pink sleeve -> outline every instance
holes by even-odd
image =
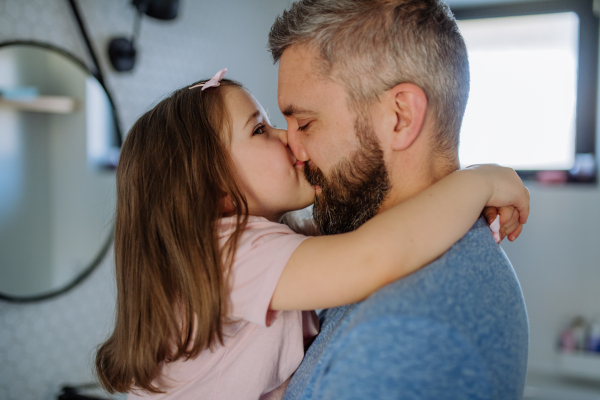
[[[250,222],[240,238],[233,266],[231,271],[230,314],[232,318],[245,320],[263,326],[270,326],[279,313],[269,309],[271,300],[282,272],[294,251],[308,237],[295,233],[285,225],[264,221]]]

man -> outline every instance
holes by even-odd
[[[314,217],[324,235],[352,231],[376,214],[410,197],[458,168],[458,136],[468,96],[469,74],[466,47],[448,7],[439,0],[303,0],[295,3],[276,20],[269,35],[269,45],[275,62],[279,62],[278,102],[288,122],[289,145],[297,158],[305,163],[305,172],[310,183],[320,187],[314,207]],[[528,348],[528,323],[522,293],[512,267],[501,248],[495,243],[483,219],[478,220],[469,233],[440,258],[409,277],[385,287],[361,303],[324,311],[321,315],[322,329],[287,389],[284,399],[519,399],[523,394]]]

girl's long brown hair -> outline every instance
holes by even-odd
[[[197,356],[202,350],[223,342],[223,326],[227,321],[227,270],[231,264],[239,235],[247,220],[247,202],[236,183],[227,147],[231,130],[230,118],[225,106],[224,93],[232,87],[241,88],[240,84],[224,79],[219,87],[205,90],[181,88],[141,117],[130,130],[122,147],[117,172],[117,202],[114,252],[116,268],[117,298],[114,332],[99,348],[96,357],[96,373],[101,383],[109,393],[126,392],[136,389],[153,393],[162,391],[151,382],[158,376],[161,362]],[[225,196],[229,196],[234,209],[230,214],[238,216],[236,230],[223,249],[218,244],[218,219],[222,217]],[[198,325],[192,338],[194,320]]]

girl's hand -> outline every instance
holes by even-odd
[[[495,220],[498,214],[500,215],[500,243],[506,236],[512,242],[519,236],[522,231],[523,226],[519,221],[519,213],[515,207],[511,206],[505,207],[486,207],[483,212],[483,213],[489,225]]]
[[[530,199],[529,192],[517,174],[513,169],[499,166],[494,164],[487,164],[483,165],[477,165],[466,168],[481,175],[486,183],[490,186],[490,194],[486,207],[494,207],[499,208],[513,206],[514,211],[504,210],[501,213],[501,225],[506,225],[513,217],[521,226],[527,222],[529,213]],[[505,235],[511,235],[513,241],[523,228],[516,227],[509,234],[505,228]]]

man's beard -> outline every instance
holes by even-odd
[[[305,164],[304,170],[307,181],[314,186],[319,185],[322,192],[316,197],[313,209],[313,217],[322,235],[336,234],[348,232],[355,230],[375,215],[390,189],[390,181],[383,157],[383,152],[380,147],[372,125],[368,119],[358,116],[355,121],[355,133],[359,140],[360,148],[349,157],[343,159],[333,167],[331,175],[328,179],[320,169],[311,167],[309,163]]]

